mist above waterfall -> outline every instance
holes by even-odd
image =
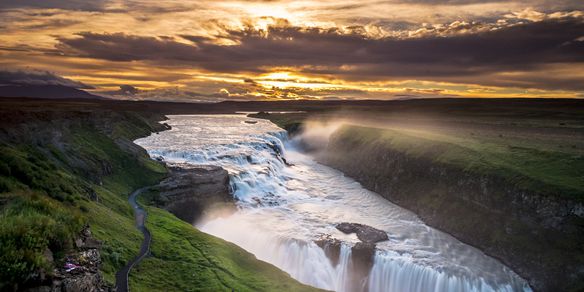
[[[335,119],[333,120],[311,119],[302,124],[302,128],[299,133],[299,134],[293,137],[292,140],[300,145],[305,149],[309,151],[317,151],[325,149],[328,143],[330,136],[341,127],[345,123],[344,121]]]
[[[462,128],[460,124],[449,124],[447,118],[412,112],[398,113],[393,113],[390,115],[382,115],[368,114],[367,112],[351,111],[336,111],[307,118],[303,123],[300,131],[293,136],[291,140],[304,150],[311,152],[318,152],[324,150],[327,146],[332,135],[344,126],[356,126],[400,131],[406,133],[415,133],[416,136],[430,136],[444,133],[461,132]]]

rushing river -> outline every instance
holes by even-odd
[[[171,163],[209,164],[222,166],[230,172],[231,184],[239,209],[231,216],[202,220],[195,225],[199,229],[234,243],[252,253],[258,258],[279,267],[301,282],[317,287],[337,291],[354,291],[356,286],[372,291],[531,291],[526,282],[498,261],[442,232],[425,225],[416,215],[389,202],[338,171],[315,162],[310,156],[296,149],[293,142],[289,142],[284,131],[268,121],[247,118],[243,115],[199,115],[195,116],[171,116],[167,122],[173,129],[135,141],[147,150],[152,157],[160,157]],[[378,243],[373,265],[365,278],[357,284],[351,278],[351,247],[359,241],[354,234],[346,235],[335,229],[335,223],[352,222],[365,224],[386,231],[390,240]],[[338,262],[335,266],[321,248],[313,242],[325,234],[343,241]],[[255,125],[244,121],[256,121]]]

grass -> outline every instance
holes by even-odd
[[[28,188],[40,191],[58,200],[72,202],[80,197],[76,196],[80,190],[77,186],[77,182],[75,178],[63,170],[58,168],[54,162],[46,158],[41,151],[29,145],[9,145],[5,144],[0,146],[0,192],[6,192]]]
[[[166,171],[163,166],[151,160],[143,153],[124,148],[125,143],[118,143],[89,122],[67,128],[51,129],[61,133],[62,141],[45,143],[26,140],[26,133],[22,133],[20,140],[12,141],[6,139],[0,146],[0,219],[0,238],[1,260],[0,287],[9,287],[33,280],[29,276],[42,270],[51,275],[53,267],[52,259],[46,256],[49,249],[57,260],[74,249],[73,241],[86,223],[90,224],[96,238],[103,241],[102,257],[104,274],[107,281],[113,284],[115,272],[134,256],[139,247],[141,235],[134,227],[133,213],[127,202],[127,194],[136,187],[155,183],[165,176]],[[129,134],[143,133],[149,129],[144,120],[134,120],[133,123],[139,122],[133,132],[128,129],[132,125],[122,118]],[[129,139],[120,134],[115,139]]]
[[[106,282],[113,286],[116,272],[138,253],[143,236],[135,227],[133,211],[127,200],[130,193],[137,188],[155,184],[166,176],[167,170],[162,164],[149,158],[144,150],[131,143],[134,139],[160,129],[151,118],[143,114],[121,112],[106,113],[98,112],[78,123],[44,124],[50,134],[59,133],[60,139],[39,140],[16,127],[5,129],[14,132],[0,143],[0,290],[12,290],[34,285],[34,275],[45,273],[50,275],[55,265],[59,265],[66,254],[75,251],[74,241],[85,224],[89,224],[94,238],[101,241],[102,272]],[[315,290],[297,282],[273,266],[260,261],[237,246],[201,232],[167,212],[153,207],[149,207],[148,225],[153,235],[152,255],[131,272],[131,287],[137,291],[229,291],[233,288],[238,291],[308,291]],[[54,263],[47,255],[48,250],[54,255]]]
[[[584,199],[584,155],[576,153],[565,152],[558,149],[543,147],[539,144],[533,144],[517,139],[500,139],[471,136],[407,129],[385,129],[351,126],[346,126],[336,135],[341,135],[351,143],[378,144],[417,157],[424,157],[440,163],[451,165],[469,171],[481,174],[501,176],[518,186],[545,194],[566,196],[580,199]]]
[[[264,112],[259,112],[261,113],[247,115],[250,117],[270,120],[271,122],[275,124],[281,128],[286,130],[290,134],[294,134],[300,130],[304,120],[308,118],[308,113],[298,113],[276,114],[272,114]]]
[[[20,282],[27,280],[27,276],[40,268],[50,272],[52,263],[45,255],[47,248],[57,253],[72,247],[72,240],[83,225],[84,221],[79,211],[74,210],[58,201],[38,192],[22,191],[2,195],[2,200],[9,200],[0,213],[0,272],[0,284]]]
[[[67,250],[72,248],[72,242],[87,220],[78,206],[84,196],[84,189],[79,179],[60,167],[54,160],[50,159],[39,149],[33,146],[19,143],[14,145],[3,143],[0,147],[0,252],[0,287],[8,287],[16,283],[26,282],[31,274],[39,270],[52,274],[52,260],[46,256],[48,250],[57,256],[63,255]]]
[[[317,291],[319,290],[298,283],[285,273],[271,265],[257,260],[254,256],[235,245],[197,230],[191,225],[178,219],[167,211],[152,207],[148,207],[147,226],[153,235],[152,248],[152,255],[139,264],[131,274],[130,281],[131,288],[137,291],[304,291]]]

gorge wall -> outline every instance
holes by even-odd
[[[158,185],[159,191],[153,199],[156,205],[167,210],[184,221],[192,224],[210,208],[235,208],[233,197],[229,189],[229,174],[223,167],[208,165],[191,166],[185,165],[175,166],[170,167],[170,175]]]
[[[527,280],[535,291],[574,291],[584,288],[584,259],[582,251],[584,240],[584,208],[581,202],[559,196],[544,195],[519,188],[504,178],[476,173],[450,165],[438,163],[424,156],[414,156],[392,149],[390,145],[355,139],[346,131],[339,130],[332,136],[326,149],[318,157],[319,162],[337,169],[358,181],[365,187],[379,194],[394,203],[412,211],[429,225],[442,230],[500,260]]]

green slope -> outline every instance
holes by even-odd
[[[510,137],[489,137],[474,135],[465,132],[459,133],[446,133],[400,128],[384,129],[354,126],[344,126],[336,134],[352,140],[356,143],[380,144],[390,149],[399,151],[415,157],[424,157],[433,161],[454,166],[472,172],[502,177],[518,186],[544,194],[570,197],[584,200],[584,153],[578,153],[577,149],[552,147],[543,144]]]
[[[84,111],[80,109],[68,109],[56,113],[34,112],[14,112],[22,122],[2,125],[0,148],[0,290],[36,285],[39,280],[34,276],[43,273],[50,275],[54,265],[62,265],[64,255],[74,249],[74,240],[85,224],[89,224],[94,237],[102,241],[102,270],[105,280],[113,285],[115,273],[137,254],[142,238],[141,233],[135,228],[132,210],[127,201],[128,196],[134,189],[156,183],[167,174],[164,166],[148,158],[145,151],[130,142],[136,138],[162,129],[156,122],[161,116],[143,113],[100,111]],[[161,209],[149,207],[148,225],[153,235],[152,257],[147,259],[131,273],[131,287],[136,291],[216,291],[234,288],[238,291],[308,291],[315,290],[297,282],[275,267],[260,261],[237,246],[201,232]],[[56,262],[51,262],[45,255],[48,249],[53,253]]]
[[[179,220],[173,215],[164,210],[148,207],[147,226],[153,235],[152,248],[152,256],[145,259],[132,273],[130,279],[130,286],[137,291],[318,291],[316,289],[300,284],[273,266],[258,260],[251,254],[233,244],[194,229],[190,224]]]

